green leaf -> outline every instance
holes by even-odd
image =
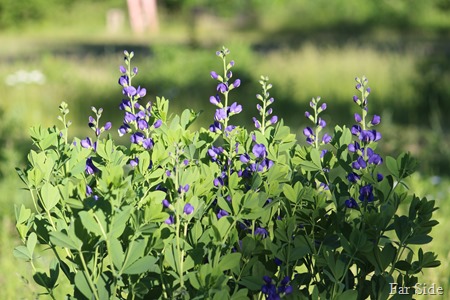
[[[91,211],[82,211],[78,214],[84,227],[90,232],[96,235],[97,236],[107,238],[103,235],[107,233],[103,233],[99,225],[95,219],[93,215],[95,213]]]
[[[37,241],[37,237],[36,233],[32,232],[29,236],[27,242],[27,247],[29,251],[30,254],[32,255],[34,251]]]
[[[117,238],[111,238],[109,239],[110,247],[110,253],[114,267],[118,270],[121,270],[124,260],[124,253],[121,244]]]
[[[76,274],[74,279],[75,287],[88,299],[93,299],[93,293],[90,287],[89,286],[87,277],[88,275],[85,271],[79,270]]]
[[[22,259],[26,261],[28,261],[32,260],[32,254],[27,247],[23,246],[18,246],[14,249],[13,254],[16,258]]]
[[[358,291],[354,290],[348,290],[344,292],[337,297],[337,300],[354,300],[358,299]]]
[[[398,167],[397,162],[393,157],[389,156],[387,156],[386,159],[386,165],[388,169],[391,173],[393,175],[397,178],[399,178],[399,171]]]
[[[70,238],[69,237],[69,236],[62,232],[56,231],[54,231],[49,233],[51,243],[57,246],[68,248],[74,250],[80,249],[82,244],[83,243],[79,240],[75,241]]]
[[[60,200],[60,194],[58,188],[57,188],[47,181],[42,187],[41,191],[41,195],[43,203],[44,206],[46,210],[50,211]]]
[[[222,257],[221,261],[219,262],[219,266],[218,266],[221,271],[229,270],[235,267],[239,266],[239,264],[241,260],[241,254],[239,253],[230,253]]]
[[[147,272],[161,273],[159,267],[156,263],[158,259],[152,256],[146,256],[141,258],[134,262],[123,270],[122,273],[125,274],[139,274]]]
[[[287,199],[292,202],[295,203],[297,202],[297,195],[294,189],[294,188],[287,184],[284,184],[283,187],[283,192]]]

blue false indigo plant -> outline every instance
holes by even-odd
[[[418,274],[425,268],[437,267],[440,263],[432,252],[425,252],[421,246],[431,243],[430,230],[439,223],[431,218],[436,209],[434,201],[411,194],[402,186],[404,179],[416,170],[416,161],[408,154],[383,158],[375,151],[382,135],[374,128],[382,122],[380,116],[369,114],[368,97],[371,91],[365,77],[356,79],[359,95],[352,97],[356,105],[355,124],[351,128],[336,126],[333,133],[325,133],[326,121],[319,115],[328,108],[319,97],[312,99],[306,117],[312,124],[303,130],[308,146],[300,146],[288,127],[272,113],[268,77],[261,77],[262,93],[257,95],[259,119],[253,118],[255,129],[249,130],[231,124],[231,116],[242,112],[242,106],[229,100],[229,93],[241,86],[240,79],[232,80],[234,61],[227,62],[229,50],[224,48],[216,53],[223,65],[223,73],[209,73],[218,84],[209,102],[217,107],[211,128],[192,131],[188,127],[199,115],[187,109],[181,115],[168,119],[168,100],[158,97],[152,102],[145,102],[146,89],[133,86],[133,79],[139,72],[131,63],[133,52],[125,52],[125,66],[121,66],[119,83],[124,97],[118,107],[124,112],[123,123],[117,128],[119,135],[129,135],[130,145],[118,145],[111,136],[103,134],[112,128],[111,122],[101,122],[102,109],[91,108],[96,117],[90,117],[88,124],[94,133],[92,137],[69,140],[67,115],[69,111],[66,103],[60,105],[62,128],[31,128],[31,137],[37,149],[29,151],[27,169],[17,171],[29,192],[34,207],[16,206],[16,226],[23,245],[15,248],[14,255],[31,263],[34,281],[53,299],[62,276],[71,283],[72,290],[63,292],[71,299],[341,299],[388,299],[391,283],[410,288],[418,282]],[[43,252],[52,259],[50,265],[40,265],[38,256]]]

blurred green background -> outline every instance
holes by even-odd
[[[353,103],[355,76],[367,75],[372,91],[369,100],[369,113],[383,116],[379,129],[384,136],[379,146],[384,154],[396,155],[402,151],[409,151],[420,160],[420,172],[410,179],[409,185],[418,195],[435,198],[441,208],[436,215],[441,223],[434,234],[435,240],[428,250],[437,251],[443,263],[440,268],[423,274],[423,281],[442,285],[450,297],[449,246],[445,241],[450,232],[450,222],[444,219],[450,212],[450,131],[450,0],[272,0],[157,0],[159,31],[133,35],[129,22],[126,0],[0,0],[0,219],[4,229],[0,231],[0,287],[0,299],[32,299],[41,291],[30,280],[27,264],[17,261],[12,255],[12,248],[19,243],[14,226],[14,203],[27,203],[28,196],[14,171],[14,166],[24,166],[26,154],[32,146],[27,129],[33,125],[51,126],[57,124],[58,106],[63,100],[69,104],[72,136],[84,137],[91,134],[87,125],[91,105],[104,107],[104,121],[110,120],[116,130],[121,123],[121,112],[117,109],[122,97],[120,87],[117,83],[123,50],[133,50],[136,55],[134,63],[140,70],[135,82],[147,88],[149,101],[160,95],[171,99],[171,112],[178,113],[187,108],[204,111],[195,126],[209,126],[213,119],[214,108],[209,102],[209,96],[215,94],[215,82],[208,76],[211,70],[221,71],[221,63],[213,54],[225,44],[231,51],[231,58],[235,60],[234,77],[242,79],[242,86],[232,93],[231,99],[243,105],[244,110],[234,123],[252,127],[251,117],[257,115],[255,94],[260,92],[258,81],[261,75],[268,75],[274,87],[271,94],[275,99],[274,112],[288,124],[303,144],[302,128],[307,124],[304,114],[312,97],[320,96],[329,106],[324,116],[331,128],[338,124],[352,125],[356,107]]]

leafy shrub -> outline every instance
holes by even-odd
[[[223,72],[210,74],[217,83],[217,94],[210,97],[210,101],[216,108],[213,125],[190,132],[189,127],[199,115],[188,109],[179,116],[168,117],[169,101],[163,98],[143,104],[146,90],[131,84],[139,69],[131,67],[132,53],[125,51],[125,66],[121,66],[119,82],[124,96],[119,108],[124,112],[123,124],[118,127],[119,135],[130,136],[131,145],[116,145],[111,135],[105,136],[113,124],[101,121],[103,109],[93,108],[89,123],[94,137],[69,141],[67,116],[69,112],[66,102],[60,105],[62,128],[33,127],[31,136],[37,149],[29,152],[27,169],[17,171],[29,191],[34,207],[16,206],[17,229],[24,244],[14,249],[14,255],[31,263],[35,280],[52,298],[61,276],[65,276],[74,287],[69,296],[78,299],[139,299],[144,298],[179,299],[252,299],[284,297],[294,299],[341,299],[388,298],[391,284],[412,288],[418,281],[417,274],[425,268],[438,267],[435,254],[419,248],[417,253],[410,246],[431,243],[430,230],[439,223],[431,218],[435,210],[434,201],[418,197],[398,188],[416,168],[416,161],[407,154],[383,158],[375,152],[382,133],[374,129],[382,120],[378,115],[369,115],[368,98],[371,90],[365,77],[355,79],[359,95],[352,98],[358,109],[354,116],[356,124],[351,128],[336,126],[332,135],[323,132],[327,122],[319,116],[328,106],[318,97],[310,102],[311,111],[304,113],[313,125],[303,130],[308,146],[300,146],[288,127],[274,115],[270,106],[274,101],[269,92],[272,86],[266,77],[261,77],[262,93],[256,96],[258,117],[252,118],[256,129],[250,130],[233,124],[232,117],[242,111],[242,105],[231,101],[232,92],[241,85],[240,79],[232,80],[234,61],[228,61],[229,50],[224,48],[216,53],[223,66]],[[36,253],[43,251],[36,245],[42,245],[55,257],[48,271],[35,267]]]

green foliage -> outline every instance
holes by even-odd
[[[14,256],[30,263],[33,268],[33,278],[53,300],[62,276],[73,285],[73,290],[65,292],[77,299],[201,299],[254,299],[269,295],[269,289],[275,288],[280,297],[296,299],[341,299],[388,298],[390,283],[411,287],[417,282],[417,274],[424,269],[440,266],[436,255],[421,248],[414,252],[410,245],[425,245],[431,242],[430,232],[438,223],[433,217],[435,202],[398,188],[416,170],[417,162],[408,154],[385,158],[387,172],[380,179],[380,163],[374,163],[364,168],[355,168],[354,163],[360,155],[367,158],[369,146],[376,150],[376,140],[365,141],[365,149],[351,150],[349,146],[356,143],[349,128],[336,126],[330,142],[318,139],[324,124],[318,116],[327,107],[318,105],[320,98],[312,100],[314,129],[309,134],[311,146],[300,146],[282,120],[265,121],[255,131],[237,127],[227,130],[191,130],[190,126],[199,115],[190,110],[169,118],[168,99],[156,98],[153,104],[142,105],[138,101],[145,93],[132,88],[131,81],[136,74],[129,64],[133,54],[126,52],[126,64],[120,81],[131,104],[122,106],[126,112],[135,116],[145,110],[147,127],[127,120],[131,134],[145,133],[145,139],[152,139],[152,146],[136,140],[130,145],[118,145],[111,135],[102,136],[108,126],[99,127],[101,109],[92,108],[98,119],[89,119],[96,138],[69,141],[68,106],[64,103],[60,105],[62,128],[32,127],[30,134],[36,148],[29,153],[27,168],[16,170],[30,194],[33,209],[20,205],[15,208],[16,226],[23,244],[15,248]],[[42,249],[52,252],[53,260],[46,270],[35,267],[35,261]],[[367,113],[364,102],[369,92],[362,79],[357,82],[362,85],[362,100],[355,101],[362,110],[361,124],[365,131]],[[219,53],[223,61],[225,76],[218,79],[223,85],[231,65],[226,64],[225,57],[230,52],[224,48]],[[267,78],[262,77],[264,114],[269,96]],[[224,92],[226,109],[228,92],[240,85],[236,81]],[[360,198],[357,207],[348,204],[347,199]],[[231,114],[222,119],[216,118],[223,124],[229,124]],[[358,180],[346,180],[349,173],[357,174]],[[362,192],[370,186],[370,193]],[[399,208],[407,206],[406,213]]]

